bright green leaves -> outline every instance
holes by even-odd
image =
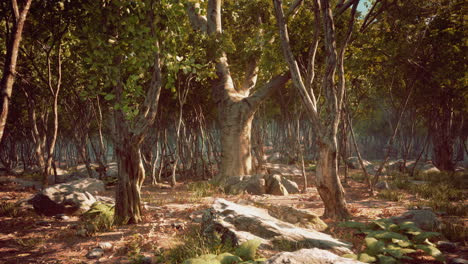
[[[340,224],[340,226],[356,229],[359,233],[363,233],[367,235],[364,241],[366,246],[363,252],[356,255],[352,254],[345,256],[350,258],[357,259],[363,262],[369,263],[373,262],[382,263],[399,263],[399,259],[412,259],[408,255],[418,250],[422,250],[438,260],[444,259],[441,253],[428,239],[441,235],[435,232],[424,232],[412,222],[404,222],[400,224],[396,224],[390,219],[381,219],[372,221],[368,224],[356,222],[345,222]]]

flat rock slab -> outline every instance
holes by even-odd
[[[305,248],[318,248],[328,250],[340,254],[351,253],[351,244],[340,241],[327,234],[310,229],[301,228],[289,223],[280,220],[270,215],[266,209],[258,208],[251,206],[241,205],[222,199],[216,199],[211,209],[203,216],[203,225],[205,233],[209,234],[215,232],[222,234],[223,239],[229,239],[235,245],[251,239],[258,239],[262,241],[261,248],[274,248],[275,245],[282,245],[289,244],[299,246]]]
[[[315,248],[311,249],[303,249],[293,252],[282,252],[275,255],[266,261],[265,264],[286,264],[284,263],[293,264],[329,264],[333,263],[348,264],[357,264],[364,263],[359,261],[341,257],[325,250]]]

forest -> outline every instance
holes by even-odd
[[[468,264],[468,102],[467,39],[468,5],[464,0],[28,0],[4,0],[0,4],[0,263],[169,263],[174,264],[299,263],[401,263]]]

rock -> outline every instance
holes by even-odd
[[[86,179],[82,179],[74,181],[69,182],[65,184],[70,186],[76,189],[80,189],[84,191],[88,192],[92,194],[96,194],[105,191],[104,182],[98,179],[90,178],[84,178]]]
[[[275,175],[270,175],[270,176],[266,178],[266,193],[276,195],[288,195],[288,192],[284,185],[282,183],[282,179],[281,175],[277,174],[273,174]]]
[[[466,169],[463,167],[459,166],[455,168],[455,172],[464,172]]]
[[[276,153],[273,153],[267,157],[267,161],[270,162],[277,162],[281,161],[281,154],[278,152],[274,152]]]
[[[419,173],[422,174],[437,173],[441,171],[431,163],[427,163],[429,164],[425,164],[419,169]]]
[[[86,255],[87,258],[90,259],[97,259],[101,258],[104,254],[104,250],[101,248],[94,248],[90,250]]]
[[[225,184],[225,191],[228,193],[237,194],[245,192],[256,195],[261,195],[266,193],[265,181],[262,175],[254,175],[252,176],[248,175],[243,176],[236,176],[228,178]]]
[[[382,190],[386,190],[390,189],[390,188],[388,184],[386,181],[381,181],[383,182],[378,182],[375,186],[376,189]]]
[[[460,258],[455,258],[453,259],[448,263],[453,264],[468,264],[468,260]]]
[[[261,242],[260,248],[273,248],[275,244],[285,244],[300,245],[304,247],[315,247],[330,250],[336,253],[351,253],[350,249],[352,245],[335,239],[329,235],[313,230],[305,229],[280,220],[268,214],[268,210],[249,206],[241,205],[222,199],[216,199],[213,204],[211,209],[203,216],[203,221],[202,226],[205,234],[208,235],[218,232],[222,237],[223,241],[232,243],[232,245],[237,245],[245,241],[258,238]]]
[[[112,250],[113,246],[110,242],[102,242],[98,244],[98,247],[104,250],[104,251],[108,251]]]
[[[300,190],[297,183],[288,179],[284,177],[282,177],[281,182],[282,184],[286,189],[289,194],[295,194],[300,193]]]
[[[13,198],[9,196],[4,196],[0,198],[0,200],[12,200]]]
[[[403,165],[404,161],[401,159],[397,160],[391,160],[387,162],[385,167],[389,170],[392,171],[400,171],[403,169]]]
[[[95,197],[98,202],[114,205],[115,203],[115,199],[110,197],[95,195]]]
[[[419,210],[409,210],[400,216],[393,217],[391,218],[394,223],[399,224],[407,221],[414,222],[416,226],[424,230],[429,231],[440,229],[442,223],[438,219],[436,215],[431,210],[421,209]]]
[[[320,249],[316,248],[310,249],[303,249],[293,252],[282,252],[277,254],[273,256],[264,263],[267,264],[322,264],[329,264],[333,263],[348,264],[355,264],[364,263],[359,261],[341,257],[325,250]]]
[[[54,216],[55,219],[60,220],[66,220],[70,219],[69,217],[64,214],[58,214]]]
[[[326,223],[321,220],[318,216],[308,211],[295,208],[283,205],[272,205],[267,207],[268,213],[272,216],[286,222],[291,223],[303,227],[319,231],[324,231],[328,227]]]
[[[36,212],[41,215],[52,216],[59,214],[67,214],[82,213],[90,209],[91,205],[97,201],[93,195],[80,189],[77,189],[70,185],[62,184],[51,186],[41,191],[28,200],[28,203],[31,204]]]
[[[448,241],[438,241],[436,244],[438,249],[442,250],[443,251],[452,253],[457,251],[457,245],[455,243]]]
[[[360,169],[361,167],[358,157],[350,157],[346,160],[346,164],[349,168],[354,169]],[[362,160],[365,167],[372,165],[372,163],[368,161],[363,159],[364,160]]]

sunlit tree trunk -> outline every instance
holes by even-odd
[[[27,0],[24,5],[23,9],[20,11],[16,0],[11,0],[11,3],[13,11],[13,18],[14,20],[11,35],[7,47],[2,77],[0,81],[0,98],[1,102],[0,125],[0,143],[2,139],[8,115],[9,105],[11,99],[13,86],[15,79],[17,59],[24,25],[32,0]]]

